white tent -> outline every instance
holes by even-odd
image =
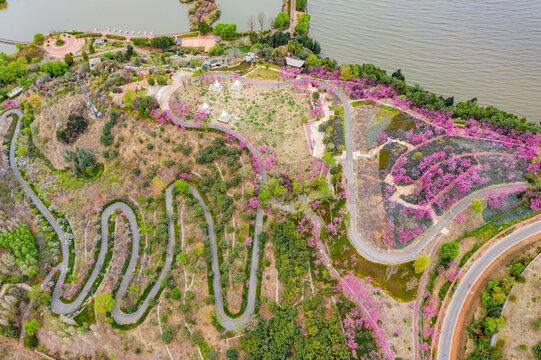
[[[214,84],[210,85],[209,90],[212,91],[221,92],[222,89],[222,85],[217,79]]]
[[[204,102],[202,106],[201,105],[200,110],[207,114],[209,114],[212,110],[212,108],[208,103]]]
[[[231,88],[232,90],[240,92],[242,90],[243,86],[243,84],[237,79],[236,79]]]
[[[229,114],[224,110],[223,110],[219,118],[218,117],[218,121],[225,123],[228,123],[230,121],[231,115]]]

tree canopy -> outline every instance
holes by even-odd
[[[419,274],[423,272],[428,266],[430,261],[430,258],[427,256],[421,256],[415,260],[414,265],[415,273]]]
[[[297,23],[295,29],[298,34],[305,34],[307,33],[311,16],[308,14],[303,14],[298,18]]]
[[[289,23],[290,21],[289,14],[286,12],[280,12],[277,16],[274,21],[274,27],[277,28],[282,28],[284,25]]]
[[[58,77],[64,75],[67,70],[69,66],[65,62],[59,61],[52,61],[42,64],[40,67],[41,70],[49,74],[49,75]]]
[[[308,269],[308,262],[310,258],[310,254],[306,240],[302,238],[300,233],[297,230],[293,222],[275,223],[271,233],[271,240],[274,245],[274,256],[276,260],[276,267],[279,279],[285,285],[284,294],[286,298],[290,299],[300,294],[302,290],[302,278]]]
[[[450,262],[452,260],[456,258],[457,258],[460,253],[460,247],[457,241],[450,241],[452,242],[447,242],[441,245],[439,251],[442,262],[446,264]]]

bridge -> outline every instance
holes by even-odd
[[[18,43],[20,43],[24,45],[28,45],[29,43],[30,42],[20,41],[10,40],[8,39],[0,38],[0,43],[15,45]]]

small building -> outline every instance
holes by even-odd
[[[212,108],[208,103],[204,102],[202,106],[201,105],[200,110],[208,115],[212,110]]]
[[[105,45],[105,44],[107,41],[107,39],[102,38],[98,38],[94,40],[94,45]]]
[[[231,115],[229,114],[224,110],[222,110],[222,112],[219,118],[218,117],[218,121],[222,122],[227,124],[230,120],[231,119]]]
[[[305,61],[299,59],[295,59],[290,57],[286,57],[286,60],[287,66],[291,66],[293,67],[300,68],[304,65]]]
[[[177,36],[176,42],[176,46],[181,47],[182,45],[182,38],[178,37]]]
[[[10,92],[6,95],[10,98],[13,98],[17,96],[23,91],[23,87],[22,86],[18,86],[15,88]]]
[[[89,66],[91,71],[97,70],[96,69],[97,65],[101,64],[101,58],[97,57],[95,58],[91,58],[89,61]]]
[[[217,80],[211,85],[210,85],[209,89],[210,91],[221,92],[222,90],[222,84]]]
[[[239,92],[242,90],[243,86],[243,85],[237,78],[230,89]]]

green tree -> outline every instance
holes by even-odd
[[[224,54],[224,50],[222,48],[220,44],[215,44],[209,51],[209,56],[217,56],[222,55]]]
[[[24,324],[24,327],[28,335],[32,336],[36,334],[37,330],[41,327],[41,325],[35,318],[30,321],[26,320]]]
[[[298,19],[295,29],[298,34],[306,34],[308,30],[309,24],[309,23],[311,16],[308,14],[302,14]]]
[[[198,25],[198,29],[201,35],[205,35],[212,31],[212,27],[204,21],[201,21]]]
[[[180,179],[175,181],[175,190],[177,194],[188,194],[190,193],[190,189],[188,183],[184,180]]]
[[[47,62],[41,65],[40,69],[45,72],[52,76],[60,77],[60,76],[64,75],[68,68],[68,66],[65,62],[59,61],[55,61],[53,62]]]
[[[132,89],[128,89],[123,96],[123,99],[124,103],[128,108],[133,109],[137,97],[135,91]]]
[[[69,66],[73,65],[74,61],[73,56],[71,53],[67,53],[64,58],[65,63]]]
[[[82,57],[84,61],[88,61],[89,57],[88,58],[88,53],[84,50],[82,50]]]
[[[172,327],[168,327],[162,334],[162,341],[166,344],[170,344],[174,338],[173,333],[174,335],[174,331]]]
[[[307,65],[312,66],[316,66],[318,63],[319,59],[317,55],[313,54],[311,54],[307,59],[306,61]]]
[[[353,73],[352,69],[350,65],[348,65],[343,67],[342,66],[340,79],[343,81],[349,81],[353,77]]]
[[[164,49],[174,45],[175,43],[173,38],[169,36],[162,36],[158,37],[155,37],[151,39],[151,46],[155,48],[159,48],[163,50]]]
[[[439,251],[442,262],[446,264],[450,262],[452,260],[456,258],[457,258],[460,253],[460,247],[457,241],[450,241],[452,242],[447,242],[441,245]]]
[[[195,330],[191,335],[191,340],[193,344],[197,346],[202,344],[204,343],[204,339],[200,330]]]
[[[43,305],[49,305],[51,300],[51,293],[43,290],[39,284],[34,286],[33,286],[31,291],[29,291],[28,295],[31,302],[38,306]]]
[[[277,28],[281,28],[290,23],[290,19],[288,13],[286,12],[280,12],[277,16],[274,21],[274,27]]]
[[[17,42],[16,45],[17,50],[20,51],[22,50],[24,46],[23,45],[22,43]]]
[[[304,12],[306,10],[307,0],[297,0],[296,3],[296,10]]]
[[[90,54],[94,54],[95,53],[95,49],[92,43],[89,45],[89,50]]]
[[[475,213],[482,213],[483,209],[482,203],[479,199],[475,198],[474,198],[471,203],[472,207],[473,206]]]
[[[96,296],[94,303],[94,308],[98,315],[104,315],[112,311],[113,308],[115,304],[115,302],[111,294],[107,293],[106,293]]]
[[[38,44],[42,43],[44,40],[44,35],[41,33],[36,33],[33,38],[34,38],[34,42]]]
[[[125,55],[125,59],[128,61],[130,60],[134,53],[134,49],[132,45],[129,44],[128,43],[127,48]]]
[[[431,259],[427,256],[422,256],[418,258],[417,258],[414,263],[414,269],[416,274],[420,274],[421,273],[428,267],[430,260]]]
[[[237,29],[237,25],[235,24],[218,24],[213,27],[213,33],[222,37],[225,39],[229,39],[231,37],[235,34]]]
[[[228,349],[226,352],[226,356],[228,360],[238,360],[238,353],[236,349]]]
[[[171,298],[175,300],[180,300],[181,298],[181,290],[177,288],[174,288],[171,292]]]
[[[503,317],[493,318],[495,317],[485,317],[481,323],[481,326],[483,330],[483,333],[487,336],[489,336],[495,333],[500,329],[504,328],[505,326],[505,321]]]

